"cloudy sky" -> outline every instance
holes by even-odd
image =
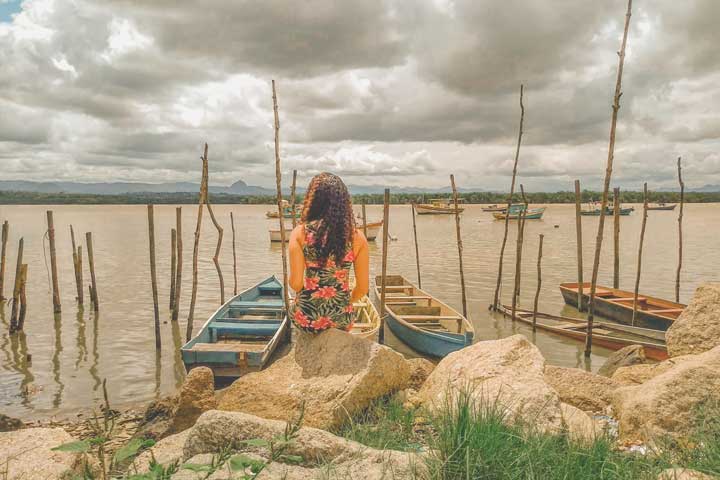
[[[519,168],[520,180],[530,190],[570,189],[576,177],[589,187],[599,187],[604,170],[617,61],[626,4],[625,0],[264,0],[260,1],[192,0],[0,0],[0,179],[163,182],[199,179],[201,143],[210,143],[211,184],[229,184],[239,179],[258,185],[272,186],[274,174],[271,79],[277,80],[280,109],[283,169],[298,168],[303,179],[323,169],[341,174],[348,183],[438,187],[448,183],[448,174],[454,172],[461,186],[500,190],[508,187],[519,118],[518,85],[525,83],[526,127]],[[720,184],[720,51],[717,30],[720,12],[719,0],[635,0],[618,128],[614,184],[638,190],[646,180],[651,188],[674,187],[676,156],[683,155],[687,185]]]

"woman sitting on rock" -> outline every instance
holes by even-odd
[[[298,328],[313,333],[332,328],[351,330],[354,319],[353,304],[367,294],[369,286],[369,257],[367,240],[361,231],[356,229],[351,199],[346,186],[338,176],[330,173],[321,173],[311,180],[305,198],[300,224],[292,231],[289,241],[290,263],[290,286],[296,293],[295,301],[291,306],[290,317]],[[354,266],[356,283],[351,292],[350,286],[350,269]]]

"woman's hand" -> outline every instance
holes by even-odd
[[[351,302],[354,303],[360,300],[369,293],[369,258],[368,243],[366,238],[360,230],[356,230],[353,241],[354,265],[356,284],[351,296]]]

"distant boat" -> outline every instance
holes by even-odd
[[[356,316],[350,333],[356,336],[373,340],[377,337],[381,325],[380,316],[376,308],[367,296],[353,305]]]
[[[666,360],[668,356],[664,331],[596,321],[593,325],[593,344],[613,350],[618,350],[629,345],[643,345],[647,357],[659,361]],[[536,328],[580,341],[585,341],[587,330],[587,320],[553,315],[537,311],[536,320]],[[533,312],[528,310],[516,309],[515,319],[521,322],[532,325]],[[512,316],[511,308],[502,305],[501,310],[505,315]]]
[[[667,330],[685,309],[686,305],[640,294],[638,298],[635,326],[661,330]],[[627,291],[597,285],[595,297],[595,313],[606,318],[628,325],[632,324],[634,293]],[[578,283],[560,283],[560,289],[566,304],[578,308]],[[583,291],[582,308],[586,308],[589,301],[590,283],[586,281],[583,285]]]
[[[677,205],[675,204],[668,204],[664,203],[660,202],[662,203],[652,204],[648,205],[648,210],[656,210],[671,211],[675,209]]]
[[[367,233],[366,237],[368,241],[374,241],[378,237],[383,225],[383,220],[367,224]],[[273,228],[275,227],[269,229],[269,236],[271,242],[281,242],[281,232],[279,228]],[[292,230],[292,225],[287,224],[285,228],[286,236],[286,243],[289,239],[289,237]],[[357,224],[356,228],[362,231],[363,229],[362,224]]]
[[[418,215],[441,214],[455,214],[455,208],[453,199],[432,199],[429,204],[425,203],[416,205],[416,212]],[[458,213],[464,212],[464,208],[458,206]],[[462,203],[462,199],[458,199],[458,203]]]
[[[526,208],[524,204],[512,204],[508,214],[505,213],[505,211],[493,213],[494,218],[500,220],[504,220],[508,215],[510,220],[514,220],[519,219],[521,214]],[[541,207],[539,208],[528,208],[526,213],[524,216],[525,220],[541,219],[547,207]]]
[[[216,377],[237,378],[244,371],[260,369],[264,367],[277,347],[288,340],[289,323],[285,310],[282,284],[274,275],[234,297],[215,312],[202,327],[198,334],[181,348],[182,359],[187,371],[198,366],[210,367]]]
[[[591,202],[588,208],[581,210],[580,214],[584,216],[600,216],[601,210],[601,205],[595,202]],[[624,216],[630,215],[630,213],[634,211],[634,207],[624,207],[620,206],[619,211],[619,215]],[[614,216],[614,205],[606,205],[605,216]]]
[[[482,211],[490,213],[495,212],[505,212],[507,207],[505,206],[498,206],[497,204],[493,204],[493,205],[486,206],[481,208]]]
[[[385,308],[388,314],[386,321],[389,328],[399,339],[416,351],[434,357],[443,357],[473,343],[474,330],[469,320],[452,308],[411,284],[404,277],[397,275],[386,276],[386,301]],[[378,301],[381,295],[382,277],[377,275],[375,291]]]
[[[286,200],[282,200],[283,218],[300,218],[302,213],[302,205],[296,205],[293,213],[290,203]],[[279,219],[279,214],[276,208],[275,210],[267,211],[266,213],[266,217],[272,219]]]

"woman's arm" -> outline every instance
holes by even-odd
[[[356,283],[355,287],[352,292],[351,301],[356,302],[368,294],[369,288],[369,257],[368,244],[366,238],[361,231],[357,230],[355,234],[354,241],[353,252],[355,253],[354,268]]]
[[[289,285],[295,292],[299,292],[304,287],[304,281],[305,261],[302,244],[302,241],[304,237],[304,229],[303,225],[298,225],[293,230],[290,236],[289,243],[290,269]]]

